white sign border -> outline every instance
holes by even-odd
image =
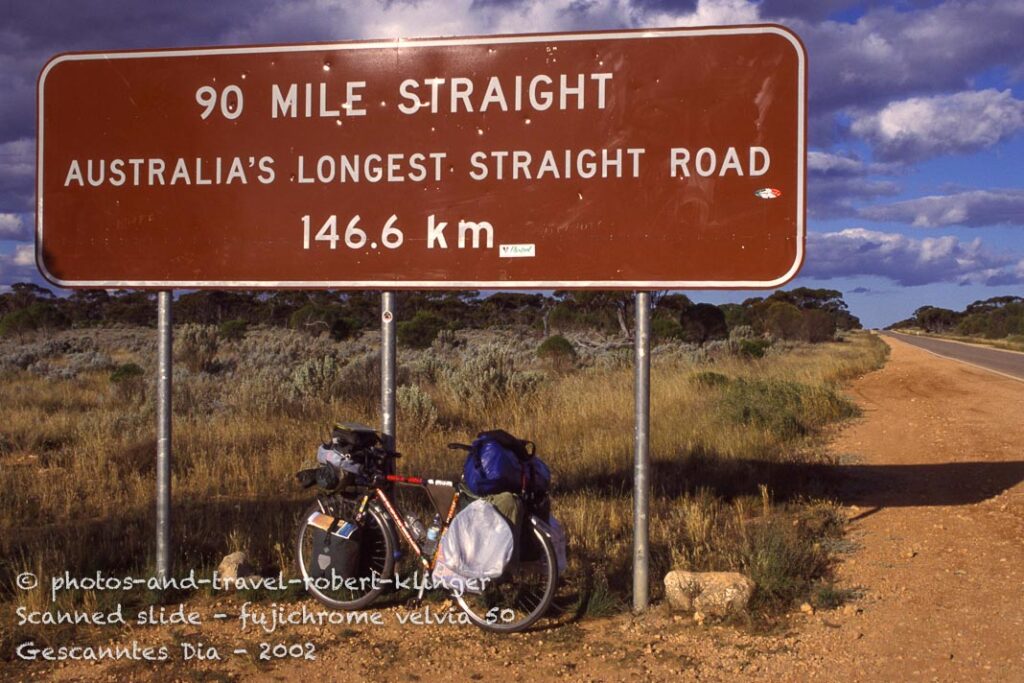
[[[803,44],[793,32],[781,25],[766,24],[720,27],[539,34],[461,38],[403,39],[275,46],[255,46],[68,54],[58,55],[45,65],[38,79],[36,235],[35,255],[37,267],[47,280],[61,287],[73,288],[218,289],[362,289],[385,290],[424,289],[476,289],[499,290],[548,289],[620,289],[643,290],[684,289],[768,289],[778,287],[793,279],[803,264],[806,232],[806,123],[807,57]],[[63,280],[49,273],[43,262],[43,161],[44,138],[43,113],[46,75],[59,63],[74,61],[206,56],[212,55],[304,52],[334,50],[375,49],[579,41],[584,40],[623,40],[687,36],[754,35],[759,34],[780,35],[793,45],[798,56],[797,215],[797,248],[793,264],[784,275],[770,281],[627,281],[621,280],[517,281],[395,280],[343,281],[322,280],[300,281],[232,281],[228,280],[142,281]]]

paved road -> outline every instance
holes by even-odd
[[[983,367],[1024,381],[1024,354],[987,347],[908,334],[883,332],[884,336],[890,336],[941,356]]]

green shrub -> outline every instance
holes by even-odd
[[[308,303],[292,313],[289,319],[289,327],[293,329],[306,332],[314,336],[327,334],[336,341],[341,341],[350,337],[359,326],[344,316],[344,309],[337,305],[321,305]]]
[[[440,331],[445,327],[445,322],[437,315],[424,311],[417,311],[411,320],[400,322],[397,326],[397,334],[398,342],[405,346],[422,349],[430,347]]]
[[[772,344],[771,340],[760,338],[756,338],[752,339],[740,338],[736,345],[736,354],[744,358],[763,358]]]
[[[728,338],[728,329],[724,313],[720,308],[712,304],[698,303],[683,310],[680,315],[681,338],[685,341],[702,345],[713,340]]]
[[[430,396],[416,385],[398,387],[396,397],[399,414],[399,422],[403,430],[407,430],[413,434],[422,434],[434,428],[438,420],[438,412]]]
[[[325,402],[336,397],[340,386],[342,366],[334,356],[325,355],[320,357],[308,360],[296,367],[291,376],[291,386],[293,395],[299,398],[319,399]]]
[[[654,341],[666,341],[676,339],[682,339],[684,335],[684,331],[682,326],[676,319],[660,316],[656,316],[651,323],[651,330]]]
[[[740,563],[743,573],[756,583],[754,605],[762,607],[785,606],[808,593],[813,581],[827,572],[828,556],[814,539],[800,534],[796,528],[784,519],[768,518],[748,527],[740,551]]]
[[[691,378],[693,382],[702,387],[719,387],[728,384],[730,380],[729,377],[723,374],[711,371],[702,371],[694,374]]]
[[[823,310],[819,309],[809,309],[803,311],[803,316],[804,336],[805,340],[811,343],[820,343],[833,340],[835,336],[837,328],[835,317]]]
[[[771,304],[767,310],[764,323],[766,331],[775,339],[791,340],[800,339],[804,333],[804,319],[801,310],[792,304],[784,302],[776,302]]]
[[[218,329],[218,333],[221,339],[229,341],[239,341],[243,339],[247,331],[248,325],[243,319],[236,319],[223,322]]]
[[[521,371],[517,369],[514,356],[506,347],[496,344],[481,346],[474,354],[468,354],[459,361],[443,368],[440,383],[454,398],[478,408],[489,408],[495,403],[514,397],[521,400],[533,392],[545,379],[544,373],[536,371]]]
[[[770,379],[738,380],[725,384],[720,411],[723,418],[733,423],[754,425],[767,430],[783,440],[792,440],[809,433],[832,421],[854,416],[858,413],[856,406],[826,387],[817,387],[795,382]]]
[[[571,342],[562,335],[553,335],[544,340],[537,348],[537,356],[556,372],[564,372],[569,370],[575,365],[577,358],[577,353]]]

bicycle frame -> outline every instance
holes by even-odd
[[[382,487],[374,487],[363,495],[358,508],[355,521],[360,523],[372,498],[379,502],[396,527],[405,543],[411,548],[425,571],[431,572],[434,568],[440,547],[440,539],[454,518],[460,494],[453,481],[394,475],[386,475],[385,481],[402,486],[423,488],[439,516],[443,510],[438,506],[438,502],[430,488],[451,490],[452,497],[438,535],[438,541],[429,557],[424,554],[422,546],[416,541],[404,519],[388,496]]]

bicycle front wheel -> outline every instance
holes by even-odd
[[[523,522],[527,527],[522,533],[518,562],[500,579],[489,583],[482,593],[465,592],[454,597],[472,622],[484,630],[501,633],[510,633],[524,630],[543,617],[549,608],[556,592],[557,570],[555,550],[550,538],[529,518]]]
[[[359,554],[352,577],[340,577],[348,580],[331,581],[332,577],[316,577],[312,568],[316,566],[319,550],[315,545],[312,532],[316,529],[307,523],[313,513],[319,512],[350,521],[354,517],[355,507],[353,502],[343,500],[339,502],[331,502],[324,511],[317,502],[307,508],[300,520],[296,543],[296,562],[307,591],[319,602],[330,608],[344,610],[358,610],[366,607],[389,585],[380,581],[390,579],[393,571],[396,539],[382,512],[374,506],[369,507],[362,526],[358,532]]]

